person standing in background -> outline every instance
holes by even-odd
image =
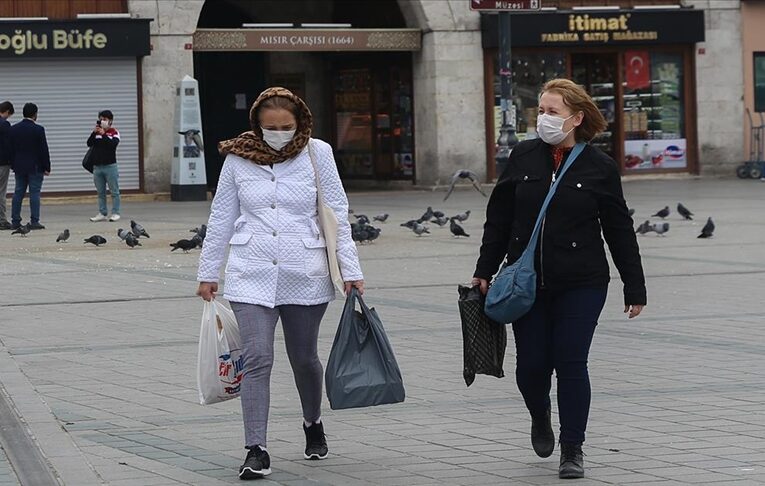
[[[108,220],[113,222],[120,220],[120,196],[118,180],[119,176],[116,158],[116,150],[120,140],[120,134],[113,126],[113,113],[107,109],[98,113],[97,124],[87,140],[87,146],[92,148],[93,176],[98,195],[99,213],[89,220],[95,222]],[[107,183],[112,199],[112,211],[109,217],[106,197],[106,189]]]
[[[28,187],[30,203],[30,230],[46,229],[40,222],[40,195],[44,177],[50,174],[51,166],[48,146],[44,128],[36,123],[38,111],[38,107],[33,103],[26,103],[23,108],[23,115],[24,119],[12,126],[9,132],[11,166],[15,176],[15,189],[12,204],[12,222],[11,229],[18,229],[21,225],[21,207]]]
[[[6,213],[6,203],[7,187],[10,171],[10,157],[9,134],[11,126],[7,119],[14,114],[14,107],[10,101],[3,101],[0,105],[0,207],[0,230],[7,230],[11,229],[11,223],[7,220]]]

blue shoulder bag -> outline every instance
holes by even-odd
[[[575,145],[543,202],[531,236],[526,248],[519,258],[511,265],[504,265],[495,278],[487,293],[484,310],[486,315],[497,322],[504,323],[514,322],[528,312],[533,305],[536,297],[536,273],[534,265],[535,253],[542,223],[548,206],[559,184],[565,173],[585,147],[585,143],[580,142]]]

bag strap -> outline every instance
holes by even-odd
[[[318,201],[322,202],[324,201],[323,196],[320,180],[319,174],[318,167],[315,160],[312,147],[310,138],[307,144],[309,154],[309,158],[311,162],[314,172],[317,191],[317,195]]]
[[[536,248],[537,243],[542,223],[544,219],[546,211],[552,198],[556,192],[557,188],[566,172],[581,153],[586,145],[584,142],[579,142],[574,146],[561,169],[559,174],[554,182],[551,186],[545,199],[542,205],[538,216],[530,239],[527,248]]]

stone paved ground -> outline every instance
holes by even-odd
[[[129,223],[88,223],[92,205],[44,205],[43,221],[49,228],[23,239],[0,233],[0,331],[6,368],[21,370],[12,390],[36,394],[54,414],[30,412],[29,424],[66,484],[158,485],[213,485],[238,483],[235,472],[243,456],[239,403],[235,401],[207,407],[198,406],[194,372],[202,302],[193,296],[198,253],[170,253],[167,245],[206,219],[207,203],[125,203],[123,213],[142,222],[153,237],[134,251],[117,244],[114,232]],[[682,179],[626,182],[625,192],[640,221],[665,205],[683,201],[701,221],[683,222],[673,213],[669,235],[640,237],[649,290],[649,305],[641,318],[629,322],[621,312],[621,284],[614,282],[597,332],[590,361],[594,393],[586,451],[587,477],[579,485],[630,484],[661,485],[687,484],[752,485],[765,484],[765,329],[762,311],[765,185],[752,181]],[[456,285],[469,279],[478,249],[485,198],[465,189],[442,204],[442,193],[408,191],[353,194],[350,201],[357,212],[392,214],[377,243],[359,248],[368,283],[367,302],[378,309],[397,354],[407,389],[406,403],[369,409],[323,412],[332,455],[324,462],[304,462],[300,407],[279,332],[272,384],[272,412],[269,447],[275,473],[260,484],[306,485],[557,484],[557,454],[543,461],[529,449],[529,421],[513,379],[513,342],[509,341],[505,379],[482,376],[468,389],[461,378],[461,340],[456,303]],[[465,223],[470,239],[451,239],[447,229],[432,228],[432,236],[418,238],[397,224],[418,216],[428,204],[452,213],[470,208],[474,215]],[[342,303],[331,304],[320,337],[320,355],[327,360]],[[695,237],[708,214],[716,218],[716,238],[701,241]],[[82,244],[82,237],[103,233],[110,242],[100,249]],[[70,243],[55,244],[55,235],[66,226],[73,232]],[[69,444],[66,454],[55,444]]]
[[[19,484],[13,469],[9,463],[4,450],[0,447],[0,486],[18,486]]]

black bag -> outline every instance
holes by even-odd
[[[458,289],[459,296],[458,303],[462,325],[463,343],[463,374],[467,387],[474,382],[476,374],[485,374],[500,378],[504,377],[503,364],[507,341],[507,335],[506,326],[490,319],[484,312],[484,305],[485,299],[478,286],[469,287],[460,285]]]
[[[93,147],[90,147],[83,158],[82,163],[82,167],[88,171],[88,172],[93,173],[94,168],[93,157]]]
[[[347,298],[327,364],[325,378],[326,390],[330,405],[333,410],[403,402],[406,397],[401,374],[392,349],[376,311],[367,307],[354,287]],[[361,312],[355,310],[356,300],[360,304]]]

